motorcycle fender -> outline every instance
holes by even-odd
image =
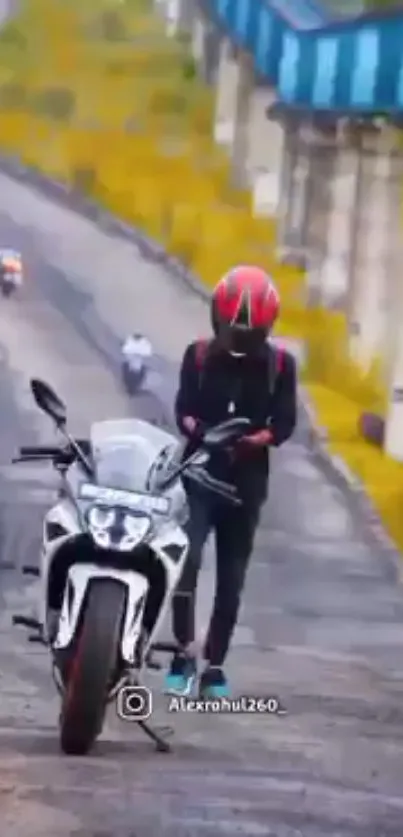
[[[124,571],[109,568],[104,570],[93,564],[76,564],[69,570],[59,624],[58,632],[54,645],[55,650],[67,648],[74,637],[87,590],[90,582],[104,578],[116,580],[125,586],[127,594],[125,620],[121,640],[121,652],[124,660],[129,664],[133,663],[136,644],[139,636],[146,596],[148,589],[148,582],[145,577],[134,572]]]

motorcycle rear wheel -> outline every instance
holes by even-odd
[[[108,696],[118,661],[119,645],[126,605],[126,593],[123,586],[112,580],[103,580],[92,583],[89,591],[80,632],[74,656],[70,668],[62,704],[59,722],[61,750],[68,755],[84,755],[88,753],[102,728],[106,709]]]

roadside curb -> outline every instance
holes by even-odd
[[[197,277],[178,259],[166,253],[163,247],[138,229],[118,219],[95,202],[60,182],[47,177],[41,172],[23,165],[16,158],[0,156],[0,172],[37,190],[96,223],[107,234],[131,241],[137,248],[144,259],[161,265],[174,278],[181,281],[186,289],[196,294],[207,303],[211,295]],[[300,386],[299,395],[310,450],[330,481],[346,495],[349,503],[358,512],[371,536],[376,540],[380,550],[392,559],[399,582],[403,578],[401,556],[396,546],[385,530],[381,520],[371,501],[366,494],[364,486],[353,474],[341,458],[330,453],[327,447],[328,432],[319,426],[315,413],[306,391]]]
[[[299,396],[301,405],[308,422],[309,430],[309,444],[315,458],[322,468],[327,477],[345,494],[351,507],[358,513],[370,535],[375,539],[380,551],[387,557],[392,560],[398,581],[403,583],[403,573],[402,556],[396,545],[385,529],[379,514],[367,494],[363,483],[356,477],[342,458],[331,453],[328,448],[328,434],[326,430],[318,425],[314,409],[306,392],[300,388]]]

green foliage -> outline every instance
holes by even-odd
[[[186,96],[175,90],[170,91],[161,91],[152,97],[152,111],[154,114],[179,115],[186,113],[188,108],[188,101]]]
[[[388,9],[398,9],[403,7],[403,3],[402,0],[364,0],[364,6],[366,11],[380,11]]]
[[[96,170],[89,166],[87,167],[82,167],[76,168],[71,172],[71,177],[73,188],[82,193],[90,194],[94,190],[96,183]]]
[[[35,95],[31,101],[31,108],[39,115],[50,118],[57,121],[69,121],[73,116],[75,109],[75,93],[68,88],[59,87],[61,88],[46,88]]]
[[[196,63],[192,57],[188,57],[183,60],[182,66],[183,78],[190,81],[197,77],[197,68]]]
[[[100,33],[101,37],[110,42],[121,42],[127,40],[127,32],[125,23],[122,15],[116,10],[107,10],[102,15],[99,20]]]
[[[12,22],[3,27],[0,31],[0,47],[5,46],[12,47],[20,51],[25,51],[28,47],[28,43],[26,35],[24,34],[16,23]]]
[[[21,110],[27,105],[27,93],[24,86],[15,82],[11,82],[0,86],[0,107],[5,110]]]

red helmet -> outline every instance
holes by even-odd
[[[233,353],[242,355],[254,353],[259,350],[266,340],[278,316],[280,303],[279,295],[269,275],[261,268],[254,266],[239,266],[233,269],[220,280],[213,293],[211,308],[212,324],[215,333],[227,350]]]

